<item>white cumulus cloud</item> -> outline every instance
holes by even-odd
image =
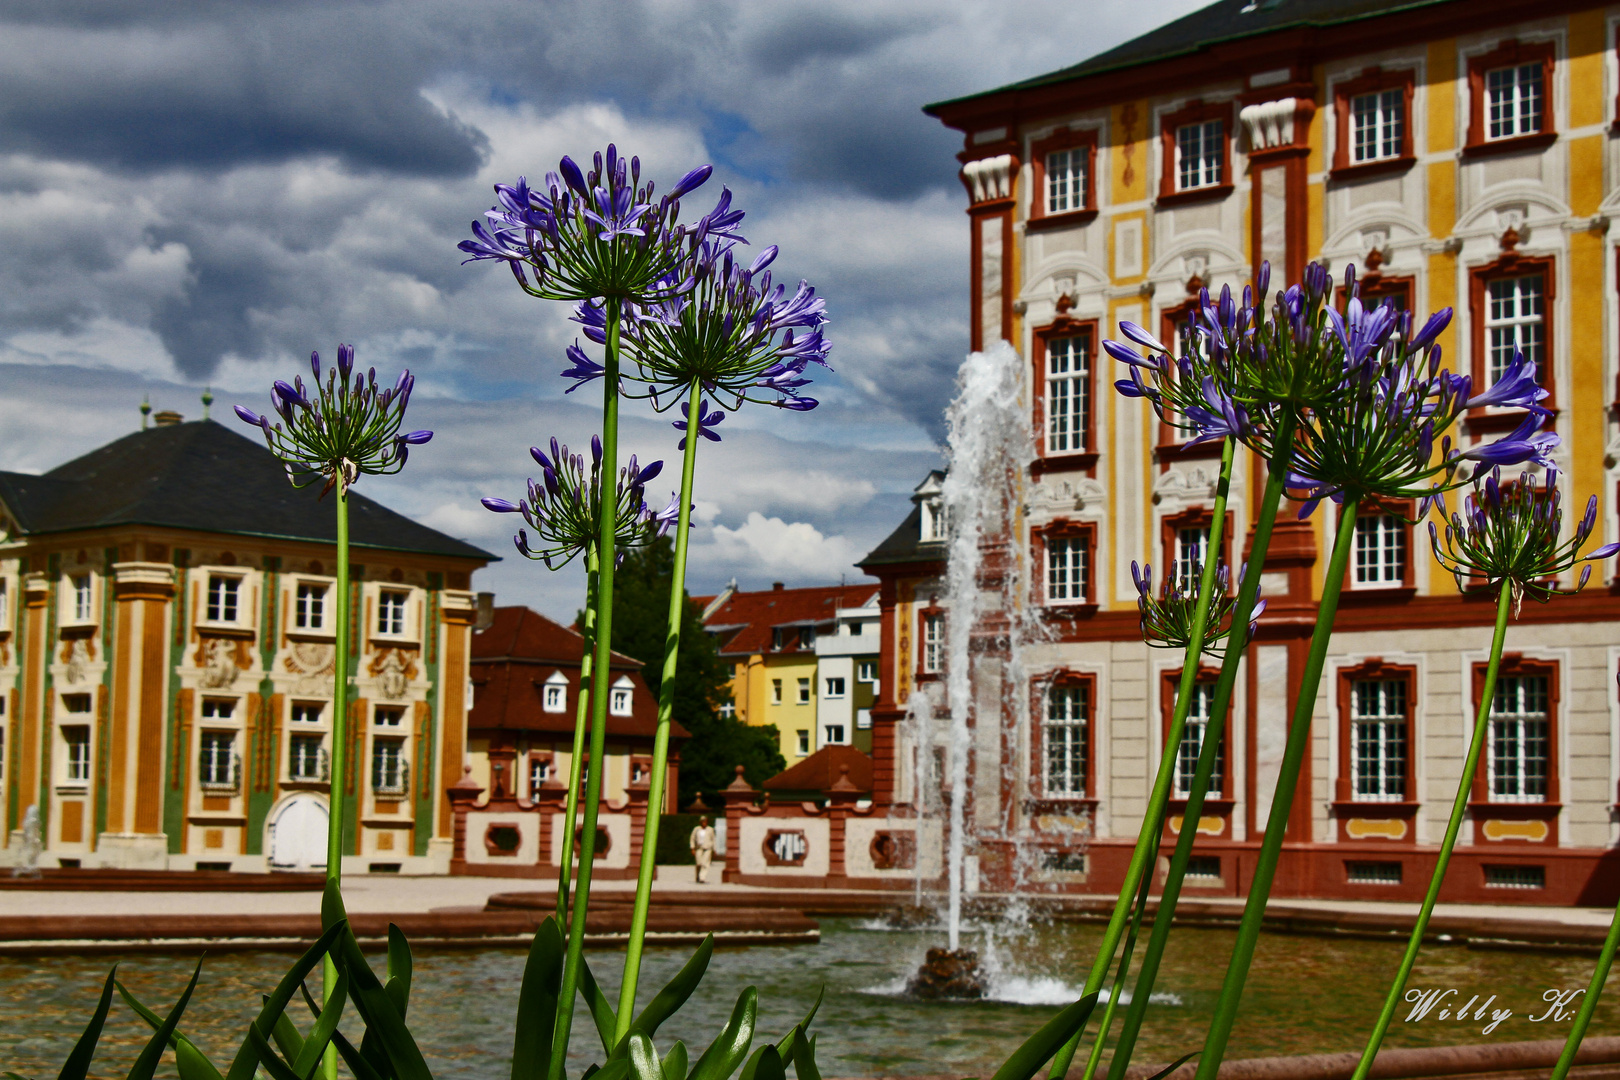
[[[713,529],[714,556],[737,567],[799,581],[810,579],[828,580],[856,574],[852,563],[863,554],[844,535],[826,536],[808,522],[789,522],[752,511],[741,526],[734,529],[718,524]]]

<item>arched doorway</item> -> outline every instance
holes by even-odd
[[[307,792],[290,797],[272,817],[269,827],[269,864],[273,870],[325,870],[329,815],[326,801]]]

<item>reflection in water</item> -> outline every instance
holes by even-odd
[[[1060,924],[999,931],[992,945],[999,971],[989,1001],[913,1003],[892,993],[940,936],[937,930],[884,931],[860,922],[828,921],[820,946],[719,949],[698,996],[658,1035],[661,1050],[680,1037],[696,1053],[721,1030],[738,991],[750,982],[760,988],[762,1038],[778,1039],[803,1015],[823,982],[829,993],[816,1022],[823,1075],[986,1074],[1072,995],[1100,935],[1100,927]],[[1228,1057],[1360,1049],[1401,950],[1397,942],[1266,935],[1262,940]],[[418,957],[409,1019],[436,1076],[444,1080],[505,1080],[523,952],[512,950],[422,952]],[[1406,1024],[1399,1013],[1386,1045],[1413,1046],[1563,1037],[1568,1025],[1527,1019],[1544,1012],[1543,991],[1585,985],[1593,962],[1586,956],[1484,951],[1433,945],[1420,960],[1412,986],[1454,988],[1514,1012],[1487,1037],[1479,1033],[1484,1023],[1434,1018]],[[0,958],[0,1068],[39,1078],[56,1073],[91,1011],[110,959],[102,957]],[[1185,929],[1173,936],[1138,1055],[1140,1061],[1169,1060],[1199,1047],[1233,941],[1229,931]],[[221,1066],[232,1057],[246,1023],[291,957],[283,954],[233,953],[210,958],[183,1028]],[[121,978],[145,1003],[163,1013],[183,987],[195,958],[136,955],[121,968]],[[123,1075],[144,1041],[143,1026],[116,1003],[94,1074]],[[643,965],[654,988],[673,975],[689,954],[687,949],[650,949]],[[576,1016],[574,1076],[599,1055],[597,1038],[582,1010]],[[619,954],[595,951],[589,956],[610,1000],[616,1001]],[[1593,1032],[1614,1031],[1620,1021],[1620,976],[1599,1006]],[[985,944],[981,934],[967,932],[965,945]]]

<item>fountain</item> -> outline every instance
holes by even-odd
[[[968,756],[973,740],[973,688],[971,646],[974,632],[990,609],[982,603],[980,581],[986,543],[1011,533],[1016,499],[1013,495],[1032,453],[1028,416],[1023,394],[1024,364],[1014,349],[1003,341],[986,351],[970,354],[958,372],[956,396],[947,411],[949,468],[940,493],[947,528],[945,703],[949,717],[944,783],[947,824],[947,949],[932,949],[908,990],[918,997],[982,997],[985,979],[975,952],[961,948],[962,910],[968,856],[965,807],[968,787]],[[935,742],[932,718],[936,701],[932,694],[916,693],[910,710],[919,749],[931,756]],[[1007,616],[1016,610],[1016,576],[1009,565],[1002,575],[1002,610]],[[1014,675],[1021,619],[1007,620],[1008,646]],[[918,784],[920,796],[929,785]]]

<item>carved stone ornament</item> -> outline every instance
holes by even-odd
[[[292,642],[283,664],[289,672],[299,677],[293,688],[295,694],[310,696],[331,696],[335,669],[335,645],[331,643],[311,642]]]
[[[86,668],[92,659],[86,638],[74,638],[68,645],[64,681],[70,684],[77,684],[85,680]]]
[[[203,672],[199,680],[200,685],[205,688],[216,689],[228,687],[234,683],[238,672],[237,658],[235,654],[235,642],[221,638],[205,639],[204,649],[205,657]]]
[[[1106,494],[1104,487],[1095,478],[1083,477],[1075,479],[1050,479],[1035,488],[1032,504],[1049,508],[1081,510],[1091,507],[1101,508]]]
[[[406,697],[408,690],[408,679],[406,665],[398,650],[389,650],[381,660],[377,676],[382,697],[387,699],[398,700]]]

